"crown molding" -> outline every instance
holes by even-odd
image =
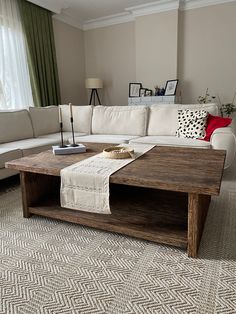
[[[55,12],[54,10],[61,11],[52,17],[70,25],[77,28],[85,31],[93,29],[105,27],[113,25],[125,23],[133,21],[138,17],[152,14],[164,12],[172,10],[187,10],[199,8],[214,5],[227,3],[231,2],[235,2],[236,0],[162,0],[151,2],[141,5],[130,7],[125,9],[125,12],[119,14],[111,15],[95,19],[88,20],[82,23],[74,16],[67,15],[63,9],[65,9],[65,0],[58,0],[57,5],[52,11]],[[43,6],[43,3],[48,3],[50,0],[27,0],[29,1]]]
[[[76,19],[75,18],[68,15],[66,15],[62,13],[60,14],[55,14],[53,15],[53,19],[58,20],[69,25],[79,29],[82,30],[83,30],[83,24],[81,23]]]
[[[131,7],[124,9],[129,12],[134,16],[136,17],[158,13],[173,10],[175,10],[179,8],[179,0],[159,0],[161,1],[157,1],[141,5]]]
[[[134,21],[134,16],[133,16],[128,12],[124,12],[124,13],[112,15],[96,19],[89,20],[84,23],[83,25],[83,29],[86,30],[94,29],[108,26],[120,24],[132,21]]]
[[[111,15],[96,19],[86,21],[83,25],[83,29],[86,30],[110,26],[113,25],[134,21],[136,17],[146,15],[177,9],[179,8],[179,0],[160,0],[158,1],[152,2],[147,4],[130,7],[125,9],[126,12],[119,14]]]
[[[236,0],[181,0],[180,5],[180,9],[183,10],[187,10],[199,8],[209,6],[215,5],[228,3],[233,2],[235,2]]]

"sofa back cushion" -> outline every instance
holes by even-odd
[[[47,107],[30,107],[29,110],[32,122],[34,132],[34,136],[36,137],[48,134],[55,133],[59,132],[60,128],[59,123],[59,118],[58,107],[56,106],[49,106]]]
[[[142,136],[146,135],[146,129],[148,114],[148,108],[144,106],[109,106],[111,107],[103,106],[98,106],[93,109],[92,126],[92,134],[103,134],[126,135],[133,135]]]
[[[93,107],[91,106],[72,106],[73,115],[74,127],[74,131],[76,132],[90,134],[91,132],[91,124]],[[63,130],[66,131],[70,132],[71,130],[70,115],[70,110],[68,105],[62,105],[60,107],[62,110],[62,112]]]
[[[214,103],[207,103],[205,104],[183,104],[175,105],[178,106],[178,109],[186,110],[185,109],[195,110],[199,111],[200,110],[204,110],[213,115],[218,115],[220,114],[218,105]]]
[[[156,135],[166,135],[175,136],[178,125],[178,110],[182,109],[183,110],[187,109],[194,110],[204,110],[213,115],[219,115],[219,107],[215,104],[189,104],[185,105],[179,104],[158,104],[150,107],[149,119],[147,131],[147,135],[155,136]]]
[[[0,143],[4,143],[9,142],[25,139],[34,137],[33,136],[33,130],[31,121],[28,110],[20,110],[16,111],[0,111]]]

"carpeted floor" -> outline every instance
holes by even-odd
[[[205,228],[198,259],[191,259],[181,250],[119,235],[100,231],[76,225],[38,217],[27,219],[22,218],[20,192],[17,184],[12,184],[0,192],[0,313],[8,314],[65,313],[125,313],[129,314],[150,313],[196,313],[200,314],[211,313],[236,313],[236,165],[225,172],[221,195],[217,198],[213,198]]]

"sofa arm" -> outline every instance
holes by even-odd
[[[213,149],[217,149],[226,150],[226,154],[225,167],[226,168],[230,167],[233,162],[235,157],[236,147],[236,139],[235,135],[231,126],[228,127],[216,129],[212,134],[210,141]]]

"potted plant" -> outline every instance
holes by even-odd
[[[200,104],[204,104],[212,102],[214,102],[216,98],[215,96],[211,96],[209,93],[209,89],[207,88],[204,96],[200,96],[198,97],[198,101]]]
[[[229,117],[230,117],[233,112],[236,112],[236,105],[234,103],[236,96],[236,91],[233,98],[233,99],[231,103],[222,104],[221,106],[222,114],[226,114],[228,118]]]
[[[222,117],[225,115],[228,117],[230,117],[233,112],[236,112],[236,105],[234,104],[236,97],[236,92],[235,92],[232,102],[224,104],[223,105],[221,101],[219,96],[218,94],[218,98],[220,106],[220,110]]]

